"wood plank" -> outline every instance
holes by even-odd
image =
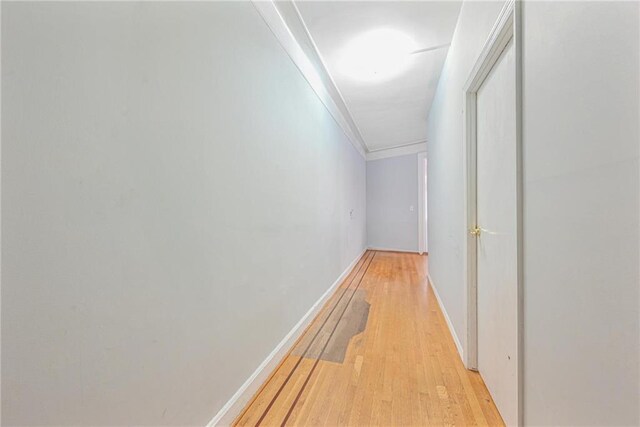
[[[427,257],[419,254],[369,251],[356,266],[272,375],[236,421],[235,425],[281,425],[286,418],[286,425],[323,425],[330,426],[353,425],[504,425],[479,373],[465,370],[434,294],[427,281]],[[344,322],[363,322],[367,322],[363,332],[357,334],[345,341],[345,332],[362,330]],[[367,317],[362,310],[362,297],[370,304]],[[336,354],[345,355],[336,363]]]

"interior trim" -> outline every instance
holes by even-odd
[[[420,140],[404,143],[399,144],[388,147],[381,148],[377,149],[370,149],[369,152],[371,153],[398,148],[414,145],[425,143],[428,141],[426,139],[422,139]]]
[[[402,144],[391,147],[368,152],[366,156],[367,160],[368,161],[400,156],[405,155],[414,154],[427,151],[427,140],[421,140],[419,141]]]
[[[290,331],[249,377],[211,420],[206,427],[226,426],[231,424],[251,400],[254,395],[266,381],[287,353],[313,320],[334,292],[367,252],[366,247],[347,267],[334,282]]]
[[[361,136],[359,130],[340,96],[334,94],[339,93],[334,85],[326,68],[318,69],[308,57],[312,52],[305,51],[286,22],[273,0],[264,1],[260,0],[252,0],[252,3],[276,38],[337,123],[342,129],[349,140],[364,159],[368,149]],[[317,63],[322,64],[321,58],[315,58]]]
[[[370,151],[362,134],[361,130],[353,118],[353,115],[341,91],[330,72],[325,60],[318,48],[317,45],[298,8],[295,1],[292,0],[291,3],[294,10],[295,10],[297,19],[304,30],[307,38],[314,51],[313,53],[317,58],[323,70],[330,82],[333,89],[335,89],[335,94],[339,99],[338,105],[343,105],[345,110],[343,113],[345,113],[352,127],[355,128],[356,133],[363,145],[366,152],[370,152]]]
[[[516,137],[516,190],[517,258],[516,262],[517,276],[517,380],[517,425],[524,425],[524,308],[523,271],[523,193],[522,140],[522,19],[521,1],[508,0],[504,5],[480,53],[463,89],[463,156],[464,210],[466,218],[466,243],[463,253],[466,319],[465,356],[464,362],[466,367],[474,370],[478,368],[477,293],[477,237],[467,232],[477,226],[476,164],[477,160],[476,133],[476,110],[477,92],[487,76],[499,59],[505,47],[513,40],[515,57]]]
[[[462,361],[466,360],[465,359],[463,347],[459,338],[455,330],[448,314],[435,285],[430,275],[431,274],[427,274],[427,278],[430,285],[436,297],[438,303],[445,319],[447,325],[455,344]]]

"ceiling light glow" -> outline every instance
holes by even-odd
[[[362,34],[351,40],[342,50],[338,59],[338,66],[341,73],[355,80],[367,82],[378,82],[390,79],[400,74],[410,66],[413,60],[411,53],[417,49],[415,41],[409,35],[397,30],[384,28],[370,31]]]

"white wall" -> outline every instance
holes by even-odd
[[[428,181],[429,272],[441,298],[460,342],[464,341],[466,323],[464,297],[463,252],[466,242],[466,219],[463,209],[464,192],[463,187],[462,142],[463,118],[462,89],[503,5],[503,2],[471,2],[463,3],[456,29],[427,123],[428,156],[429,160]]]
[[[366,166],[367,222],[367,239],[369,247],[376,248],[418,252],[418,227],[418,216],[419,212],[418,197],[418,165],[417,154],[368,161]]]
[[[365,164],[250,3],[5,3],[2,9],[2,423],[8,425],[205,425],[365,246]]]
[[[639,425],[639,329],[638,323],[639,289],[639,171],[638,160],[639,140],[639,3],[587,2],[526,2],[523,12],[524,104],[524,199],[525,343],[524,412],[526,425]],[[459,23],[429,119],[429,187],[430,271],[458,335],[463,338],[465,329],[462,262],[465,234],[462,182],[462,85],[503,4],[468,2],[463,5]]]
[[[640,425],[639,318],[639,204],[640,90],[639,3],[586,2],[574,3],[530,2],[524,8],[524,71],[525,271],[525,416],[528,425]]]

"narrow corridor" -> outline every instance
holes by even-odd
[[[427,257],[415,254],[373,251],[368,250],[307,330],[236,421],[237,425],[501,425],[502,420],[479,374],[464,368],[433,291],[427,280]]]

